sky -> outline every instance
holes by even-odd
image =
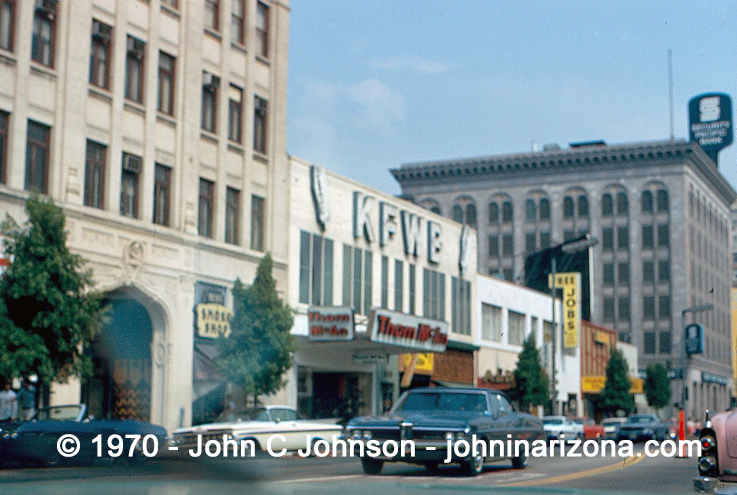
[[[674,138],[688,138],[688,100],[705,92],[728,93],[737,105],[737,1],[636,0],[588,1],[405,0],[401,1],[291,0],[289,58],[287,152],[389,194],[399,194],[401,189],[389,171],[405,163],[526,152],[553,142],[566,149],[571,142],[598,140],[613,144],[669,139],[671,133],[668,50],[672,50]],[[737,190],[737,143],[719,153],[719,170]]]

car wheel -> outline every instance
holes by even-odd
[[[461,466],[463,472],[468,476],[476,476],[480,474],[483,470],[484,460],[481,455],[477,455],[467,459],[469,460],[462,461]]]
[[[527,467],[528,463],[528,458],[524,449],[520,449],[520,455],[512,459],[512,467],[515,469],[523,469]]]
[[[581,442],[583,442],[585,439],[585,435],[583,433],[579,433],[578,435],[577,433],[576,439]]]
[[[62,458],[57,449],[57,445],[58,437],[52,436],[48,436],[43,444],[43,450],[45,454],[41,461],[41,465],[45,467],[56,467],[60,465]]]
[[[377,475],[381,472],[384,462],[385,461],[367,457],[361,459],[363,469],[365,474],[370,475]]]

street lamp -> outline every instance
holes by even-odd
[[[686,345],[687,337],[686,333],[687,329],[686,323],[686,316],[688,312],[694,315],[697,313],[711,310],[714,306],[711,302],[687,308],[682,310],[681,326],[683,333],[682,342],[681,342],[683,362],[682,375],[681,409],[685,410],[686,408],[687,393],[688,387],[688,371],[690,367],[690,355],[687,351]]]
[[[551,300],[552,316],[551,320],[552,332],[552,342],[551,371],[552,385],[551,383],[553,401],[552,405],[554,414],[558,412],[557,407],[556,365],[556,350],[558,345],[556,327],[556,314],[555,305],[556,295],[555,280],[557,269],[557,257],[565,253],[569,254],[586,250],[594,246],[598,243],[598,239],[587,233],[579,237],[572,239],[542,251],[550,256],[552,282],[551,284]]]

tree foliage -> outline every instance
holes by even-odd
[[[656,409],[661,409],[669,404],[672,392],[670,384],[670,380],[667,375],[667,370],[664,365],[659,363],[649,365],[646,369],[646,376],[643,387],[649,405]]]
[[[599,408],[610,416],[615,414],[620,410],[627,414],[634,410],[634,396],[630,393],[631,383],[628,374],[628,368],[627,363],[621,350],[616,350],[612,349],[606,370],[606,380],[605,385],[599,396]]]
[[[515,386],[513,395],[522,410],[529,410],[529,406],[534,406],[541,405],[548,409],[550,401],[549,381],[547,375],[541,365],[539,353],[535,341],[534,335],[531,335],[523,344],[523,349],[519,355],[516,369],[514,370]]]
[[[8,378],[36,374],[42,382],[64,381],[70,376],[84,377],[91,374],[91,361],[82,352],[99,328],[101,313],[99,295],[90,292],[92,272],[84,269],[82,257],[70,252],[66,245],[65,218],[63,211],[50,200],[45,201],[32,196],[26,203],[28,221],[21,227],[9,214],[0,227],[0,231],[5,237],[5,255],[12,260],[0,281],[0,374]]]
[[[276,288],[276,283],[272,275],[273,262],[270,254],[266,254],[259,264],[253,284],[246,288],[238,278],[233,288],[234,306],[234,314],[231,323],[231,332],[229,337],[222,337],[219,341],[220,354],[216,362],[230,381],[241,386],[247,394],[256,398],[260,395],[274,393],[285,385],[284,374],[292,366],[292,354],[295,348],[294,339],[290,332],[294,321],[293,314],[289,307],[280,300]]]

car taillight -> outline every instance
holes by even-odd
[[[712,436],[708,435],[701,438],[701,444],[702,452],[710,450],[716,447],[716,442],[714,438]]]
[[[701,453],[698,463],[699,472],[702,476],[717,477],[719,472],[718,465],[718,453],[716,437],[714,431],[705,427],[700,433],[700,439]]]

